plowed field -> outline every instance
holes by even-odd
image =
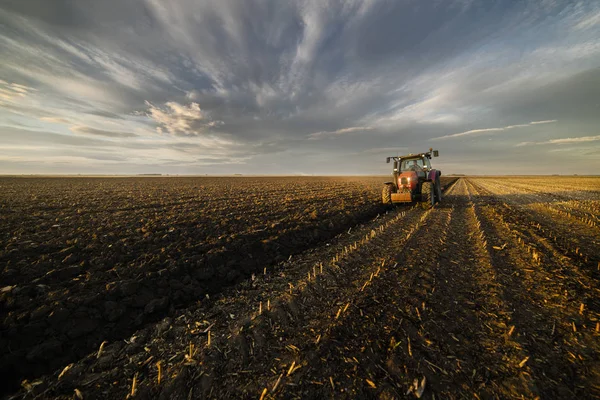
[[[444,178],[444,201],[430,209],[411,205],[386,208],[379,204],[382,178],[126,178],[0,179],[0,322],[0,361],[5,396],[17,398],[319,398],[592,398],[600,396],[600,178],[567,177]]]

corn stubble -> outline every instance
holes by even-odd
[[[596,180],[589,178],[479,178],[446,179],[444,201],[429,210],[411,206],[379,211],[357,224],[343,222],[337,215],[355,216],[370,201],[370,181],[351,180],[340,182],[324,180],[288,181],[290,189],[281,193],[279,183],[249,179],[244,203],[228,191],[231,208],[226,216],[217,195],[197,196],[178,202],[168,195],[158,208],[181,207],[177,215],[165,219],[132,205],[136,231],[129,242],[125,234],[117,237],[129,246],[136,246],[134,238],[149,246],[160,245],[161,251],[129,266],[115,265],[102,273],[102,291],[123,290],[122,282],[137,276],[145,282],[168,282],[155,287],[167,290],[167,309],[158,300],[138,311],[142,326],[119,339],[100,336],[86,358],[63,363],[56,371],[22,383],[22,393],[91,398],[170,398],[372,398],[558,398],[599,396],[597,381],[599,374],[594,361],[599,353],[600,323],[597,282],[600,265],[597,248],[599,203]],[[196,233],[194,226],[211,226],[206,235],[188,239],[190,249],[218,253],[221,261],[243,256],[227,268],[248,269],[248,276],[235,278],[210,294],[195,286],[194,302],[172,303],[178,276],[157,262],[174,250],[168,246],[185,224]],[[309,244],[307,252],[289,250],[282,240],[290,230]],[[89,267],[68,280],[93,287],[96,270]],[[250,236],[260,244],[260,250],[243,247],[243,237]],[[69,243],[67,254],[60,254],[60,264],[81,245]],[[177,258],[192,260],[194,252],[179,248]],[[276,263],[260,257],[259,251],[278,255]],[[210,279],[227,279],[228,273],[217,269]],[[267,193],[279,193],[278,206]],[[14,289],[1,290],[2,296],[10,297]],[[192,204],[200,204],[191,219]],[[156,272],[156,281],[143,275]],[[191,269],[190,280],[200,281]],[[7,285],[18,287],[22,283],[9,281]],[[336,232],[325,238],[320,231]],[[115,247],[115,239],[102,239]],[[213,187],[207,184],[202,188],[210,193]]]

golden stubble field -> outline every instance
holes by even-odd
[[[381,177],[318,178],[0,178],[1,365],[7,396],[51,398],[305,398],[580,398],[600,396],[600,296],[600,177],[477,177],[444,178],[444,201],[430,209],[415,206],[383,207],[380,203]]]

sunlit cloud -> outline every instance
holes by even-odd
[[[164,108],[160,108],[155,106],[149,102],[146,102],[148,109],[148,116],[158,124],[157,130],[161,133],[165,131],[173,135],[183,134],[186,135],[197,135],[202,133],[207,129],[224,124],[221,121],[214,121],[209,119],[201,109],[198,103],[193,102],[188,105],[182,105],[175,102],[167,102]]]
[[[27,95],[30,91],[35,91],[35,89],[27,86],[14,83],[10,83],[0,79],[0,99],[9,100],[18,97],[23,97]]]

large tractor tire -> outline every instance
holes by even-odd
[[[435,184],[436,202],[441,202],[442,200],[442,193],[441,184],[439,180],[436,180]]]
[[[393,192],[393,186],[390,184],[385,184],[382,190],[382,200],[383,204],[388,205],[392,205],[392,201],[391,196]]]
[[[424,182],[421,189],[422,197],[422,201],[421,206],[427,209],[433,207],[435,203],[435,190],[433,182]]]

